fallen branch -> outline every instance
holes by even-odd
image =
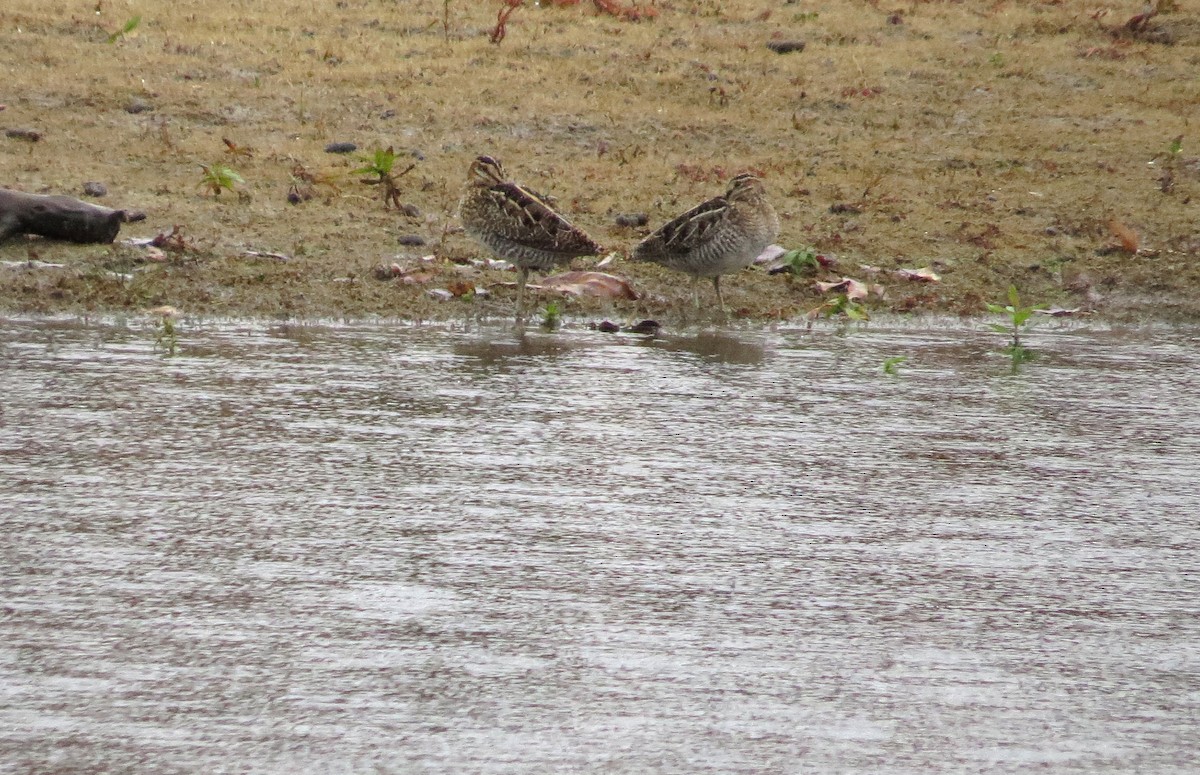
[[[34,234],[49,238],[79,243],[108,243],[114,241],[122,223],[140,221],[146,217],[143,213],[124,210],[115,210],[62,195],[38,195],[0,188],[0,242],[18,234]]]

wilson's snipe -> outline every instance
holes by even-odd
[[[578,256],[598,255],[603,249],[585,233],[573,225],[546,203],[545,197],[506,179],[500,163],[492,157],[480,156],[470,165],[467,191],[461,203],[460,216],[467,234],[485,246],[500,258],[511,262],[519,268],[517,308],[517,323],[523,321],[523,304],[525,288],[530,271],[547,271]]]
[[[724,196],[711,199],[684,213],[661,227],[638,244],[633,253],[632,260],[652,262],[691,275],[695,305],[699,308],[698,281],[700,277],[711,277],[723,314],[725,310],[719,282],[720,276],[747,267],[777,237],[780,225],[776,212],[767,200],[763,184],[756,176],[746,173],[733,177]]]

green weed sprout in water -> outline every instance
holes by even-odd
[[[861,302],[851,298],[848,294],[843,293],[827,301],[819,307],[809,313],[810,317],[822,316],[826,318],[841,317],[847,320],[860,321],[869,321],[869,314],[866,308]]]
[[[244,179],[232,168],[222,163],[216,163],[211,165],[200,165],[202,172],[200,187],[205,189],[215,197],[219,196],[222,190],[228,190],[235,193],[235,186],[244,183]]]
[[[113,44],[119,39],[131,32],[139,26],[141,19],[141,15],[135,15],[125,22],[122,28],[108,36],[106,40],[107,44]]]
[[[1011,357],[1014,373],[1022,363],[1034,360],[1035,353],[1022,344],[1021,335],[1030,324],[1030,319],[1033,313],[1033,307],[1022,307],[1016,286],[1010,286],[1008,290],[1009,305],[986,304],[987,310],[994,314],[1006,315],[1009,322],[1001,324],[990,324],[991,330],[1010,336],[1010,342],[1002,351]]]
[[[164,306],[151,311],[158,318],[155,324],[156,333],[155,346],[155,351],[161,351],[165,357],[174,357],[178,351],[178,336],[175,322],[176,312],[173,308]]]
[[[363,166],[351,171],[351,175],[372,175],[376,177],[360,180],[364,185],[382,185],[384,208],[391,206],[401,210],[400,193],[398,179],[415,168],[416,164],[411,164],[400,173],[393,173],[395,162],[397,157],[393,147],[389,145],[388,149],[376,149],[371,157],[359,157],[366,162]]]
[[[885,374],[895,376],[899,374],[898,367],[908,359],[907,356],[895,356],[886,359],[883,364],[883,371]]]
[[[558,329],[561,324],[562,312],[557,302],[552,301],[547,303],[544,312],[542,326],[545,330],[552,331]]]

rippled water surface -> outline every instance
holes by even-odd
[[[1040,328],[1031,341],[1043,357],[1010,375],[994,334],[944,327],[694,333],[650,341],[581,331],[524,336],[500,328],[184,325],[177,358],[155,353],[154,331],[133,324],[0,320],[0,769],[5,772],[868,773],[1000,772],[1195,773],[1200,765],[1200,344],[1197,329]],[[881,373],[885,358],[909,356],[895,377]]]

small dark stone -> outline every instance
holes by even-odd
[[[806,46],[806,42],[797,40],[791,41],[771,41],[766,44],[768,48],[779,54],[784,54],[803,51]]]
[[[406,203],[400,207],[400,211],[407,217],[412,218],[421,218],[421,211],[417,206],[410,203]]]
[[[615,333],[620,331],[620,326],[608,320],[603,320],[596,326],[596,330],[606,333]]]
[[[836,203],[830,206],[829,211],[834,214],[862,214],[862,209],[854,205],[843,203]]]
[[[92,181],[88,181],[83,183],[82,187],[85,195],[98,198],[106,196],[108,192],[106,185],[100,182]]]
[[[153,111],[154,107],[149,103],[139,98],[134,98],[123,108],[127,113],[134,114],[139,114],[145,112]]]
[[[404,246],[422,246],[426,244],[425,238],[420,235],[411,234],[409,235],[403,235],[398,238],[398,244]]]
[[[410,153],[412,157],[419,161],[424,161],[425,157],[424,153],[418,149],[411,149]]]
[[[661,326],[656,320],[643,320],[626,330],[630,333],[655,335],[660,331]]]
[[[351,153],[357,150],[357,144],[350,142],[334,142],[325,146],[325,152],[335,154],[344,154]]]
[[[31,142],[37,142],[42,138],[42,134],[36,130],[24,128],[10,128],[5,130],[5,135],[10,138],[30,141]]]
[[[904,22],[902,14],[899,12],[894,12],[887,17],[887,22],[892,25],[902,25]]]
[[[298,191],[294,190],[290,190],[287,196],[287,200],[290,204],[295,205],[299,204],[304,201],[304,200]]]
[[[380,114],[380,119],[388,119],[392,118],[396,115],[396,111],[393,109],[387,109]]]
[[[616,215],[615,220],[616,225],[624,227],[639,227],[648,224],[648,214],[644,213],[624,213]]]

